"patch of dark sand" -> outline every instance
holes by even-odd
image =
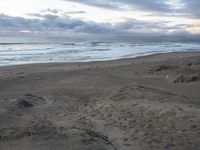
[[[178,66],[165,65],[162,65],[154,67],[149,71],[152,72],[159,72],[169,70],[176,69],[177,67]]]
[[[95,140],[96,139],[98,139],[104,141],[107,145],[111,145],[113,148],[113,149],[117,150],[117,146],[116,148],[113,143],[110,141],[108,137],[100,133],[87,128],[88,129],[81,128],[77,128],[73,127],[70,129],[72,129],[78,130],[82,132],[81,135],[83,137],[81,141],[84,143],[89,143]]]
[[[196,82],[200,80],[200,73],[198,73],[193,75],[187,76],[181,76],[174,80],[174,83],[183,83]]]
[[[193,64],[194,63],[189,63],[185,66],[192,66]]]
[[[200,65],[200,61],[199,61],[194,64],[196,65]]]
[[[17,76],[17,78],[24,78],[25,76],[24,72],[20,72],[16,74]]]
[[[41,97],[35,96],[31,94],[26,94],[22,97],[17,99],[17,104],[15,105],[19,108],[28,108],[36,106],[34,105],[39,105],[45,102],[45,99]]]

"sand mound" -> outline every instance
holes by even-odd
[[[8,128],[0,129],[1,136],[0,137],[0,146],[1,150],[5,150],[9,149],[16,150],[34,150],[43,149],[41,150],[57,149],[59,146],[59,150],[73,149],[74,150],[87,150],[92,149],[99,150],[103,150],[107,149],[112,150],[116,149],[112,144],[112,143],[108,141],[106,137],[95,132],[90,130],[74,128],[69,128],[67,129],[63,127],[56,127],[51,124],[51,122],[45,120],[40,120],[37,122],[35,122],[25,128]]]

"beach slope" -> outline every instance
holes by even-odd
[[[61,150],[168,150],[199,150],[200,144],[200,52],[182,52],[176,53],[158,54],[136,58],[115,60],[111,61],[78,63],[65,63],[37,64],[0,67],[0,150],[48,150],[52,149]]]

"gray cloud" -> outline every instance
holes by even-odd
[[[29,14],[31,15],[39,18],[41,19],[27,19],[20,17],[13,17],[2,14],[0,16],[0,32],[3,31],[14,31],[16,32],[22,30],[26,30],[43,32],[53,31],[57,32],[68,31],[79,32],[94,33],[98,33],[105,32],[110,29],[109,28],[110,25],[106,24],[100,24],[90,21],[86,22],[79,19],[73,19],[70,17],[66,15],[62,16],[47,14],[43,15],[38,13],[34,14]]]
[[[120,10],[125,9],[123,10],[131,9],[133,10],[138,9],[153,12],[159,12],[171,15],[173,15],[180,14],[178,15],[185,14],[189,14],[199,18],[200,16],[200,10],[199,12],[200,6],[200,1],[198,0],[179,0],[180,3],[184,5],[184,7],[182,8],[178,8],[169,3],[171,1],[167,0],[65,0],[63,1],[68,1],[75,2],[79,3],[93,6],[98,7],[109,9]]]
[[[120,7],[120,6],[116,4],[120,4],[116,1],[116,2],[112,0],[109,2],[105,0],[63,0],[66,1],[70,1],[83,4],[90,5],[91,6],[100,7],[108,9],[119,9]]]
[[[87,13],[85,11],[66,11],[64,12],[62,10],[52,9],[49,8],[41,11],[41,13],[51,13],[51,14],[58,14],[59,12],[65,13],[65,14],[84,14]],[[28,15],[32,15],[32,14],[28,14]],[[33,15],[34,15],[34,14]]]
[[[66,1],[70,1],[80,3],[97,7],[100,7],[110,9],[121,9],[126,8],[127,10],[127,6],[129,8],[137,8],[150,11],[161,11],[163,12],[170,11],[174,8],[171,8],[171,5],[169,5],[167,0],[108,0],[110,1],[106,0],[64,0]]]
[[[45,12],[49,12],[55,14],[59,13],[58,12],[58,10],[56,9],[52,9],[48,8],[48,9],[42,11]]]
[[[129,5],[130,7],[137,8],[150,11],[160,11],[162,12],[171,11],[172,9],[170,5],[166,3],[168,1],[166,0],[152,0],[154,1],[146,0],[124,0],[123,3]],[[117,1],[121,2],[123,1],[119,0]]]
[[[98,23],[91,21],[84,21],[80,19],[74,19],[67,15],[63,15],[61,16],[54,14],[39,14],[35,13],[37,14],[30,14],[33,16],[39,18],[37,19],[28,19],[20,17],[13,17],[3,14],[0,15],[0,33],[5,31],[10,32],[20,32],[20,30],[28,30],[33,32],[33,33],[37,32],[38,33],[65,33],[72,32],[77,34],[80,33],[84,33],[94,35],[108,35],[112,36],[123,35],[136,35],[148,33],[155,34],[169,34],[169,30],[172,30],[182,32],[186,32],[185,30],[188,26],[187,24],[183,24],[174,26],[167,26],[168,22],[151,22],[141,21],[133,19],[129,19],[125,22],[119,23],[112,25],[108,23]]]
[[[83,11],[67,11],[69,12],[65,12],[65,14],[85,14],[87,12]]]
[[[184,4],[184,8],[182,8],[182,12],[186,13],[190,13],[190,14],[195,16],[196,17],[200,18],[200,1],[198,0],[182,0],[180,1]]]

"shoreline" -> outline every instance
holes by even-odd
[[[115,61],[126,61],[134,59],[144,59],[145,57],[149,58],[148,57],[156,56],[160,56],[167,54],[165,55],[178,54],[196,54],[200,53],[200,51],[190,51],[192,52],[186,51],[181,51],[177,52],[166,52],[150,54],[138,56],[133,57],[121,58],[114,59],[102,60],[86,61],[69,62],[47,62],[31,63],[19,64],[3,65],[1,66],[0,64],[0,70],[1,68],[12,67],[28,66],[41,65],[67,65],[82,64],[80,63],[85,64],[96,63],[107,62],[107,63],[111,62],[111,63]]]
[[[65,150],[67,146],[71,150],[86,150],[90,149],[101,150],[107,149],[112,150],[148,150],[179,149],[183,150],[194,149],[199,149],[200,145],[200,125],[199,127],[200,115],[200,52],[172,52],[174,53],[156,54],[134,58],[118,59],[120,60],[87,62],[34,64],[10,66],[4,66],[0,67],[0,149],[5,150],[9,149],[22,150],[38,150],[36,149],[48,150],[54,148],[60,150]]]

